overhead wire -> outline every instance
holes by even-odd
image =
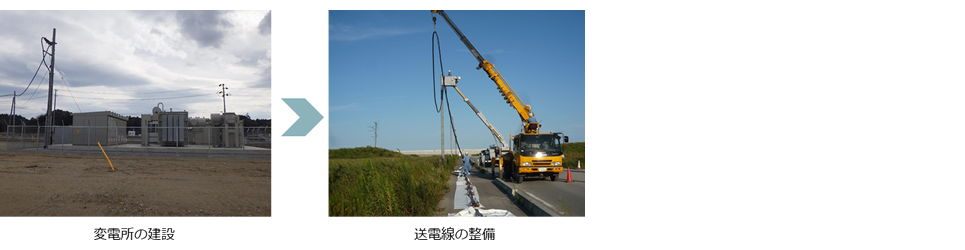
[[[437,113],[441,112],[441,103],[442,99],[441,94],[446,91],[444,87],[440,92],[440,101],[438,105],[435,100],[436,96],[435,94],[436,92],[435,88],[436,84],[435,75],[435,53],[437,49],[439,53],[440,69],[440,73],[445,72],[444,69],[442,60],[441,45],[437,31],[435,29],[435,19],[433,16],[434,26],[434,30],[432,36],[432,65],[433,73],[432,71],[433,79],[433,84],[432,82],[433,90],[433,99],[436,110]]]
[[[153,100],[160,100],[175,99],[186,98],[206,96],[213,95],[211,94],[196,94],[198,95],[180,96],[167,97],[147,98],[107,98],[85,97],[74,97],[76,98],[94,100],[121,100],[130,101]]]
[[[57,70],[60,74],[62,81],[67,88],[69,94],[74,102],[76,107],[77,107],[79,112],[83,112],[76,101],[76,100],[71,91],[67,80],[65,79],[65,75],[62,71],[58,70]]]
[[[39,72],[39,70],[42,66],[47,65],[45,61],[47,54],[47,49],[49,49],[50,45],[48,45],[46,49],[43,46],[43,39],[41,39],[41,44],[42,52],[43,54],[42,59],[38,66],[38,67],[35,71],[35,73],[28,84],[28,85],[20,94],[16,94],[16,92],[12,95],[19,96],[23,95],[32,85],[32,84]],[[11,93],[6,95],[0,95],[0,97],[11,96]]]
[[[447,93],[445,96],[446,103],[446,107],[449,108],[448,111],[450,123],[450,127],[452,132],[452,136],[454,137],[455,143],[454,143],[458,152],[462,152],[458,139],[458,134],[457,136],[455,127],[454,123],[454,120],[451,111],[452,110],[449,104],[449,101]]]
[[[34,99],[36,95],[36,94],[39,90],[40,89],[40,85],[39,85],[35,87],[35,91],[32,94],[23,104],[25,106],[30,103],[30,101]],[[44,76],[41,81],[42,81],[46,80],[46,76]]]
[[[107,95],[108,94],[112,95],[121,94],[144,95],[145,95],[164,93],[180,92],[198,90],[203,90],[205,89],[197,88],[193,88],[189,89],[171,90],[165,91],[161,91],[139,92],[112,92],[90,91],[83,91],[79,90],[76,92],[80,93],[99,94],[103,94]]]
[[[435,103],[435,88],[436,84],[435,75],[435,60],[436,58],[435,53],[438,49],[439,54],[440,68],[440,74],[445,72],[442,60],[441,46],[441,42],[435,27],[436,27],[436,18],[433,17],[433,25],[434,30],[432,36],[432,53],[433,95],[434,105]],[[455,143],[456,148],[461,155],[462,150],[459,145],[458,138],[454,124],[454,120],[451,111],[452,110],[449,104],[447,90],[443,85],[440,91],[440,101],[439,105],[436,105],[436,111],[437,113],[441,112],[442,102],[444,99],[446,107],[449,107],[448,113],[450,122],[450,126]],[[440,79],[440,81],[444,81],[444,79]]]
[[[434,30],[432,36],[432,50],[433,85],[433,93],[434,105],[436,105],[436,111],[437,113],[441,112],[441,105],[435,103],[435,95],[436,91],[435,88],[436,84],[435,75],[435,61],[436,57],[435,54],[437,50],[439,54],[440,69],[440,73],[445,72],[442,60],[441,43],[437,32],[435,29],[435,18],[433,18],[434,24]],[[450,108],[449,113],[450,118],[450,122],[457,149],[461,150],[458,143],[458,136],[456,135]],[[443,99],[446,103],[446,106],[449,107],[448,99],[447,90],[444,86],[440,91],[440,103]],[[493,139],[497,144],[501,142],[496,135],[492,135]]]

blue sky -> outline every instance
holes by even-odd
[[[406,150],[435,149],[440,148],[440,116],[434,103],[432,53],[433,14],[427,10],[413,11],[330,11],[329,20],[329,103],[330,149],[372,146],[375,142],[370,126],[379,123],[377,147]],[[533,107],[533,112],[543,125],[542,132],[562,132],[570,137],[571,142],[585,140],[585,11],[445,11],[486,60],[491,61],[524,103]],[[474,69],[479,64],[452,29],[440,16],[434,28],[439,34],[444,69],[461,78],[458,86],[506,139],[519,132],[521,123],[517,112],[506,104],[484,71]],[[496,143],[486,127],[455,91],[449,90],[449,104],[461,148],[482,148]],[[434,98],[440,98],[438,85]],[[436,74],[440,74],[438,63],[436,59]],[[448,131],[448,110],[446,117]]]

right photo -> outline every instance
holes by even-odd
[[[394,11],[333,11],[329,12],[329,175],[329,217],[383,217],[529,217],[586,216],[585,97],[585,10],[472,11],[450,10]]]

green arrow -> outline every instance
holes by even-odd
[[[285,103],[300,117],[282,136],[305,136],[324,118],[305,98],[282,98]]]

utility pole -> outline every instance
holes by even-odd
[[[14,91],[13,98],[11,106],[10,117],[11,122],[6,126],[6,131],[4,131],[6,135],[6,139],[9,143],[11,136],[11,132],[10,134],[11,129],[11,125],[14,125],[15,121],[15,110],[16,96],[16,91]]]
[[[54,89],[54,95],[53,110],[52,114],[53,118],[51,120],[54,125],[55,125],[56,121],[56,113],[57,95],[57,91],[58,90]]]
[[[49,54],[51,57],[51,61],[49,71],[49,82],[48,97],[48,101],[45,125],[44,134],[44,148],[46,149],[50,144],[50,127],[52,124],[52,111],[54,92],[53,94],[54,71],[55,54],[56,36],[56,28],[54,28],[53,31],[52,41],[45,38],[42,39],[51,46],[51,50]]]
[[[218,85],[221,87],[222,87],[222,91],[218,92],[218,94],[221,94],[223,99],[223,114],[226,113],[226,96],[230,96],[230,94],[226,93],[227,88],[228,89],[224,83]]]
[[[374,132],[374,136],[372,137],[376,140],[375,141],[374,147],[377,147],[377,143],[378,129],[378,122],[374,122],[374,126],[369,126],[370,130]]]
[[[441,162],[440,167],[445,167],[445,132],[445,126],[444,117],[445,109],[445,105],[442,104],[440,99],[440,112],[441,134],[441,150],[440,148]],[[443,83],[445,81],[443,77],[440,83],[440,87],[444,89],[445,87]],[[441,72],[440,75],[442,75]]]
[[[16,98],[16,91],[14,91],[13,98],[11,106],[10,118],[11,122],[7,124],[14,124],[16,120],[15,118],[16,114],[15,108]],[[6,132],[9,132],[9,125],[8,128]]]

